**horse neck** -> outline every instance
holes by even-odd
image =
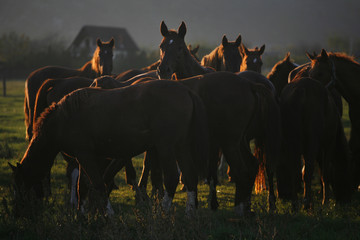
[[[359,105],[360,101],[360,65],[352,62],[348,62],[345,60],[337,59],[333,58],[334,60],[333,61],[335,65],[335,75],[337,82],[338,80],[339,87],[338,91],[339,90],[345,99],[349,102]]]
[[[27,150],[21,162],[21,166],[25,177],[25,181],[29,181],[29,183],[33,183],[41,180],[50,170],[53,164],[55,158],[58,152],[54,147],[55,145],[50,141],[43,136],[38,136],[33,138],[29,145]]]
[[[203,58],[205,60],[201,62],[202,67],[203,66],[206,67],[206,66],[214,68],[217,71],[221,71],[225,69],[225,67],[223,63],[223,56],[220,51],[220,47],[218,46],[208,55]]]
[[[176,72],[176,76],[180,79],[181,79],[194,76],[197,75],[204,74],[207,72],[205,68],[201,66],[199,62],[192,56],[190,52],[186,49],[184,52],[183,61],[183,63],[179,64],[178,65]]]
[[[99,59],[98,55],[99,49],[97,48],[94,53],[92,59],[86,63],[85,63],[81,69],[79,69],[82,73],[81,75],[85,77],[93,79],[101,76],[99,66]]]
[[[79,69],[77,69],[81,72],[80,76],[81,76],[93,79],[100,76],[100,74],[96,71],[93,69],[93,61],[91,60],[89,61],[83,65],[84,66]]]

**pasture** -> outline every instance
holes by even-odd
[[[14,164],[22,158],[28,144],[25,138],[24,113],[23,109],[24,93],[24,80],[12,80],[7,83],[7,97],[0,96],[0,195],[2,203],[0,205],[0,239],[149,239],[360,239],[360,191],[355,192],[352,203],[344,206],[336,206],[333,197],[326,206],[321,206],[321,196],[317,193],[319,189],[319,177],[315,174],[314,181],[314,205],[312,210],[293,213],[291,209],[291,204],[277,200],[275,213],[267,213],[267,193],[252,195],[252,208],[255,216],[238,218],[233,211],[235,186],[228,182],[226,177],[222,177],[218,187],[219,209],[215,212],[208,209],[207,197],[209,187],[201,181],[199,185],[199,208],[192,218],[185,216],[186,193],[180,191],[180,185],[176,192],[172,208],[169,214],[164,214],[159,208],[159,202],[154,198],[150,204],[135,204],[134,192],[126,185],[123,170],[116,176],[115,183],[119,186],[119,190],[114,190],[110,197],[115,213],[114,217],[92,216],[83,215],[68,206],[69,198],[64,160],[58,156],[52,169],[52,197],[45,202],[41,210],[31,218],[16,218],[12,213],[12,205],[11,170],[8,165],[8,161]],[[139,178],[141,172],[143,156],[139,156],[132,160]],[[350,125],[346,105],[343,120],[346,133],[348,138]],[[147,191],[150,195],[150,185]]]

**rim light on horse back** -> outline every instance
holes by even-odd
[[[77,76],[90,78],[94,78],[104,75],[111,74],[112,68],[113,49],[114,45],[114,39],[112,39],[108,42],[103,42],[98,39],[97,42],[97,47],[93,55],[93,58],[85,64],[82,68],[78,69],[73,69],[57,66],[47,66],[36,70],[32,72],[26,80],[25,85],[24,114],[25,114],[26,138],[30,140],[32,136],[33,115],[36,96],[38,90],[43,82],[48,79],[59,78],[65,78]]]
[[[90,179],[92,192],[89,196],[89,204],[95,208],[105,209],[106,201],[106,190],[103,176],[98,170],[98,162],[107,157],[119,159],[132,157],[145,151],[149,148],[155,148],[158,154],[160,166],[163,171],[166,192],[171,205],[171,200],[174,196],[178,181],[177,162],[183,172],[183,179],[187,186],[190,195],[188,210],[194,209],[196,200],[197,188],[198,174],[203,167],[207,166],[208,152],[207,122],[204,108],[201,99],[184,86],[176,82],[163,80],[139,84],[120,89],[106,90],[95,88],[84,88],[73,92],[65,97],[58,103],[51,106],[40,118],[35,127],[34,135],[21,162],[17,167],[13,167],[15,174],[16,189],[22,189],[16,196],[20,197],[26,195],[34,184],[42,179],[52,166],[55,157],[60,150],[76,158]],[[169,206],[168,201],[165,206]]]

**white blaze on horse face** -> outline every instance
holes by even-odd
[[[169,45],[171,45],[174,41],[175,40],[171,39],[169,41]]]
[[[79,175],[79,170],[76,168],[72,171],[71,176],[71,187],[70,198],[70,202],[71,206],[76,207],[78,206],[77,193],[77,183]]]
[[[256,63],[258,61],[257,58],[254,58],[253,63]]]
[[[165,212],[168,212],[170,209],[172,203],[172,199],[169,195],[165,189],[164,196],[162,202],[162,206]]]

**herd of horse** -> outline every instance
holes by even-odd
[[[299,207],[298,194],[304,182],[304,209],[312,208],[311,187],[315,164],[319,165],[324,205],[329,200],[331,188],[337,203],[349,202],[360,183],[360,80],[360,65],[352,58],[344,54],[323,51],[319,54],[307,54],[311,62],[301,66],[294,64],[290,59],[290,54],[275,65],[267,77],[261,74],[262,58],[266,46],[249,50],[242,44],[240,34],[233,43],[224,34],[221,44],[200,61],[193,55],[197,52],[187,46],[184,39],[188,29],[183,21],[177,30],[170,29],[161,21],[160,31],[163,38],[160,44],[160,59],[150,66],[139,69],[132,69],[117,75],[112,75],[113,39],[108,42],[97,41],[97,46],[92,59],[79,69],[50,66],[41,68],[30,74],[26,81],[24,103],[26,135],[29,140],[28,148],[21,161],[16,166],[10,165],[14,172],[16,210],[20,215],[26,203],[50,195],[50,171],[57,153],[61,153],[68,164],[67,169],[72,205],[83,209],[86,198],[88,210],[113,213],[108,197],[115,186],[114,177],[125,166],[126,180],[136,192],[137,198],[146,198],[146,186],[150,174],[153,191],[157,191],[162,198],[161,205],[165,211],[169,211],[180,178],[187,192],[186,212],[191,213],[198,207],[197,188],[199,178],[205,179],[209,186],[209,207],[214,210],[219,207],[216,188],[218,181],[218,166],[222,154],[229,165],[228,174],[235,186],[235,212],[241,216],[251,214],[251,195],[260,164],[266,173],[269,187],[269,208],[274,211],[276,198],[274,177],[276,176],[277,194],[279,198],[291,201],[294,209]],[[348,102],[351,125],[351,137],[347,142],[341,120],[342,112],[341,96]],[[145,152],[141,180],[136,183],[136,175],[131,158]],[[255,154],[251,151],[250,143],[255,139]]]

